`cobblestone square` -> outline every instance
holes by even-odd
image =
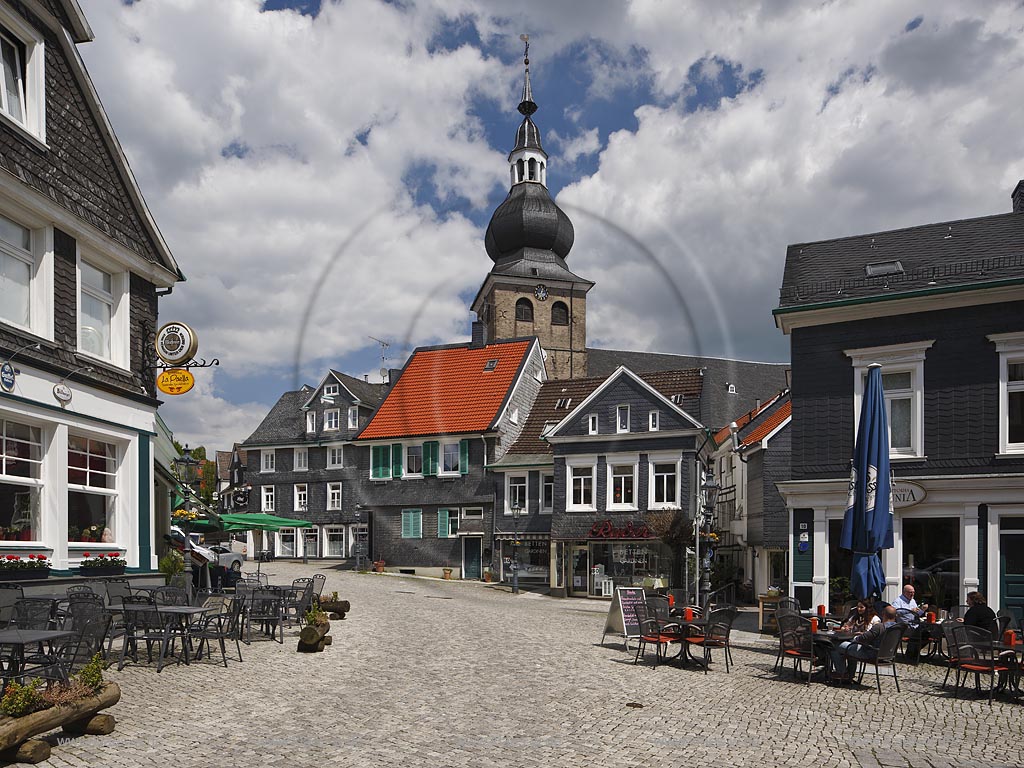
[[[113,735],[80,737],[55,746],[47,766],[165,766],[171,761],[192,766],[675,766],[686,764],[860,766],[1015,766],[1024,763],[1024,706],[1003,700],[960,698],[940,688],[945,669],[933,664],[899,668],[902,694],[885,678],[881,698],[873,686],[846,688],[802,684],[772,671],[777,641],[748,632],[734,634],[736,666],[727,674],[718,652],[709,675],[697,669],[632,663],[632,656],[612,639],[600,646],[608,602],[555,599],[527,592],[513,597],[506,586],[319,569],[329,575],[325,590],[353,603],[347,619],[332,622],[333,645],[320,655],[296,653],[296,629],[286,630],[284,645],[264,639],[243,647],[244,663],[230,662],[228,668],[205,661],[186,666],[131,665],[107,675],[123,688],[122,701],[111,711],[119,722]],[[318,566],[271,562],[266,568],[273,584],[316,572]]]

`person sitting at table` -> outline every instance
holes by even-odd
[[[956,620],[967,625],[974,626],[994,632],[997,625],[997,618],[995,612],[989,607],[983,594],[977,591],[967,593],[967,603],[969,607],[964,616]]]
[[[869,605],[867,600],[858,600],[856,604],[846,619],[840,627],[840,631],[858,634],[865,632],[873,625],[880,622],[879,618],[872,607]]]
[[[883,611],[882,619],[875,623],[871,624],[867,630],[857,635],[851,640],[842,643],[830,650],[830,654],[833,671],[832,679],[838,681],[848,681],[852,679],[852,674],[856,667],[856,662],[862,660],[871,660],[876,657],[883,631],[896,623],[896,609],[888,605]],[[853,665],[849,666],[852,659]]]
[[[915,599],[915,587],[909,583],[904,585],[902,593],[894,599],[892,605],[897,611],[897,615],[900,621],[907,625],[905,656],[906,660],[912,665],[918,665],[922,640],[921,617],[925,615],[929,604],[918,604]]]

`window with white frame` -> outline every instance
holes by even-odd
[[[8,9],[0,5],[0,49],[3,83],[0,89],[0,114],[41,141],[45,141],[44,64],[44,49],[43,40],[39,33]]]
[[[438,509],[437,514],[438,538],[451,538],[458,536],[459,522],[459,511],[456,507],[449,509]]]
[[[352,406],[348,408],[347,415],[347,425],[349,430],[354,430],[358,429],[359,421],[359,417],[358,406]]]
[[[1024,332],[988,335],[988,339],[995,344],[999,359],[999,453],[1012,455],[1024,453]]]
[[[637,463],[608,463],[608,469],[610,494],[608,500],[609,508],[636,509]]]
[[[316,431],[316,415],[314,411],[306,411],[306,433],[312,433]]]
[[[391,457],[391,445],[373,445],[370,450],[371,465],[370,470],[370,478],[375,480],[390,479],[392,470]]]
[[[114,542],[115,514],[117,507],[117,450],[115,445],[83,436],[68,434],[68,542]]]
[[[554,473],[541,473],[541,498],[540,511],[543,513],[552,513],[554,505]]]
[[[331,446],[327,448],[327,469],[334,469],[343,467],[343,447],[339,446]]]
[[[630,431],[630,409],[628,405],[621,405],[616,408],[616,429],[617,433],[626,433]]]
[[[519,507],[522,511],[527,509],[527,474],[510,474],[507,477],[506,509],[504,513],[511,514],[514,507]]]
[[[594,435],[599,433],[599,419],[597,414],[590,414],[588,417],[588,434]]]
[[[596,482],[596,464],[587,464],[585,465],[574,465],[568,467],[568,501],[567,508],[575,510],[588,509],[594,509],[594,497]]]
[[[324,538],[324,557],[345,557],[345,528],[342,526],[326,526],[323,528]]]
[[[414,445],[410,445],[405,447],[406,459],[404,470],[405,477],[418,477],[422,476],[423,468],[423,447],[421,443]]]
[[[0,420],[0,528],[2,532],[0,539],[7,541],[34,541],[40,539],[40,498],[43,487],[41,469],[43,452],[41,431],[39,427],[12,421]]]
[[[676,457],[660,457],[654,456],[649,458],[649,495],[648,506],[652,509],[679,508],[680,504],[680,460]]]
[[[32,233],[30,229],[19,224],[0,214],[0,320],[31,330],[38,324],[36,316],[41,310],[33,296],[33,281],[36,269],[36,260],[32,251]]]
[[[276,455],[274,449],[261,449],[261,472],[274,472],[276,467]]]
[[[296,528],[281,528],[277,535],[277,542],[278,544],[277,555],[284,558],[296,556]]]
[[[120,362],[118,345],[114,338],[115,334],[116,318],[119,306],[121,276],[83,260],[79,263],[79,280],[80,284],[79,303],[79,349],[86,353],[102,359]]]
[[[261,511],[266,512],[275,512],[275,486],[261,486]]]
[[[339,429],[340,417],[339,409],[328,409],[324,411],[324,431],[335,431]]]
[[[442,465],[441,472],[445,474],[456,474],[460,472],[460,461],[461,445],[457,441],[456,443],[444,443],[442,446]]]
[[[649,412],[649,431],[659,431],[660,427],[660,411],[653,410]]]
[[[473,519],[483,519],[483,508],[467,508],[462,511],[462,518],[466,520]]]
[[[296,484],[295,483],[293,497],[295,511],[303,511],[307,509],[308,505],[308,488],[306,484]]]
[[[401,538],[405,538],[422,539],[422,509],[403,509],[401,513]]]
[[[339,395],[339,384],[325,384],[324,389],[323,387],[322,395],[326,397],[333,397]]]
[[[846,350],[845,354],[851,359],[854,369],[854,408],[853,421],[855,434],[859,426],[860,413],[869,365],[879,363],[882,367],[882,381],[889,425],[890,443],[890,458],[923,458],[924,434],[924,366],[926,353],[935,340],[924,341],[878,347]]]
[[[342,484],[339,482],[332,482],[327,484],[327,510],[342,510]]]
[[[308,471],[308,449],[305,447],[294,447],[293,457],[294,471]]]

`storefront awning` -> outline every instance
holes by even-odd
[[[521,541],[548,541],[551,537],[546,533],[535,533],[537,532],[515,534],[514,532],[495,532],[494,537],[497,540],[512,540],[517,538]]]

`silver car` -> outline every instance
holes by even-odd
[[[220,545],[213,545],[208,548],[211,552],[217,555],[217,561],[219,565],[235,572],[240,572],[242,569],[242,565],[245,559],[244,555],[233,551],[227,547]]]

